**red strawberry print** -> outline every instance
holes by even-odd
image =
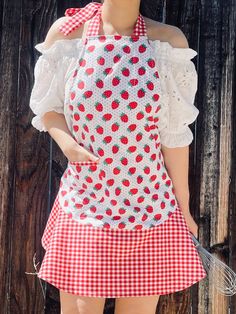
[[[121,218],[121,216],[115,215],[117,216],[113,216],[112,219],[115,220],[120,220]]]
[[[104,133],[104,130],[102,126],[98,125],[97,127],[96,125],[96,130],[99,135],[100,133],[100,135]]]
[[[90,205],[90,210],[93,214],[94,213],[97,211],[96,206],[92,205],[91,207]]]
[[[129,186],[130,184],[129,180],[125,179],[124,180],[123,178],[122,183],[124,186]]]
[[[98,40],[101,42],[105,42],[106,40],[106,35],[102,35],[100,36],[99,36]]]
[[[134,223],[135,221],[135,216],[130,216],[128,219],[130,223]]]
[[[145,194],[150,194],[151,192],[150,193],[150,188],[147,186],[145,186],[143,190]]]
[[[113,170],[113,174],[116,175],[117,175],[121,172],[121,168],[119,167],[115,167]]]
[[[101,56],[100,55],[97,59],[97,61],[98,65],[103,66],[105,63],[105,58]]]
[[[169,199],[170,196],[168,192],[166,191],[165,190],[164,197],[167,199]]]
[[[74,117],[75,121],[78,121],[80,118],[80,116],[77,112],[75,115],[74,113]]]
[[[85,86],[85,82],[81,80],[79,80],[78,85],[77,83],[78,88],[82,90],[82,88],[83,90]]]
[[[154,217],[155,220],[159,221],[161,219],[162,215],[160,214],[156,214]]]
[[[139,142],[142,140],[143,136],[143,135],[140,131],[136,136],[136,141]]]
[[[79,61],[79,66],[81,67],[85,67],[86,65],[86,60],[82,58],[80,58]]]
[[[130,195],[134,195],[138,193],[138,189],[136,188],[132,188],[134,189],[130,189],[129,193]]]
[[[103,72],[105,76],[112,74],[113,70],[112,68],[106,68]]]
[[[136,118],[138,120],[140,120],[144,118],[144,113],[145,112],[141,111],[137,113]]]
[[[85,74],[89,76],[93,74],[94,72],[94,68],[88,68],[85,70]]]
[[[123,112],[120,114],[120,117],[121,121],[126,123],[127,121],[128,123],[128,115]]]
[[[141,89],[139,89],[137,94],[138,96],[138,98],[143,98],[145,95],[145,91],[142,87]]]
[[[146,71],[146,68],[142,66],[142,68],[141,66],[138,70],[138,75],[141,76],[145,75]]]
[[[103,225],[103,228],[110,229],[111,227],[109,223],[105,222]]]
[[[121,192],[121,188],[119,187],[118,186],[115,190],[115,195],[118,196],[119,196]]]
[[[120,222],[118,225],[118,229],[124,229],[126,226],[127,225],[123,222]]]
[[[111,90],[107,90],[103,92],[102,97],[105,98],[110,98],[112,94],[112,91]]]
[[[130,41],[133,42],[137,42],[139,39],[139,35],[134,35],[132,34],[130,38]]]
[[[136,130],[137,126],[136,124],[131,124],[127,127],[127,131],[130,132],[134,132]]]
[[[154,90],[154,83],[150,81],[147,81],[146,84],[148,89],[150,90]]]
[[[123,37],[120,35],[114,35],[114,39],[118,41],[119,40]]]
[[[73,129],[76,134],[79,130],[79,126],[77,125],[73,125]]]
[[[122,90],[121,93],[121,97],[126,100],[129,98],[129,95],[128,91],[124,90]]]
[[[121,54],[118,54],[114,56],[113,60],[114,64],[119,62],[121,58]]]
[[[147,220],[148,219],[148,215],[145,213],[144,213],[141,219],[143,221]]]
[[[130,58],[129,63],[133,65],[133,64],[137,64],[139,62],[139,58],[136,56],[134,56]]]
[[[126,209],[122,208],[121,207],[118,211],[120,215],[121,213],[121,215],[126,213]]]
[[[103,106],[102,103],[98,102],[96,102],[95,107],[96,110],[100,112],[104,111],[103,110]]]
[[[129,54],[131,52],[131,48],[127,45],[124,45],[122,49],[123,49],[123,52]]]
[[[138,81],[139,83],[138,79],[131,79],[129,82],[129,86],[134,86],[138,85]]]
[[[117,109],[119,106],[119,100],[116,99],[112,101],[111,108],[113,109]]]
[[[147,39],[136,35],[125,37],[118,35],[110,36],[102,35],[96,38],[89,38],[75,68],[71,72],[72,79],[65,105],[71,114],[67,117],[72,121],[71,133],[77,143],[98,157],[100,162],[85,163],[81,162],[69,163],[60,183],[60,189],[64,193],[60,193],[62,207],[66,208],[71,218],[93,226],[96,219],[98,228],[117,229],[130,229],[139,231],[156,226],[169,218],[177,207],[177,203],[172,182],[167,172],[161,150],[160,136],[158,128],[161,116],[160,85],[158,69]],[[77,211],[78,215],[73,213],[72,209]]]
[[[102,88],[104,87],[104,83],[101,79],[97,79],[96,82],[96,86],[101,89]]]
[[[147,63],[150,68],[154,68],[155,66],[155,60],[151,58],[150,57],[147,61]]]
[[[94,92],[87,90],[89,91],[84,92],[83,96],[85,100],[86,99],[92,97],[93,93]]]
[[[120,127],[119,123],[116,122],[112,124],[111,128],[112,132],[117,132],[115,131],[119,130],[119,125]]]
[[[113,51],[114,47],[114,45],[112,44],[107,44],[106,46],[105,44],[104,51],[109,52]]]
[[[164,201],[162,201],[161,204],[161,209],[164,209],[166,205]]]
[[[121,143],[124,144],[128,144],[128,138],[125,136],[121,136],[120,139]]]
[[[128,109],[133,110],[138,106],[138,103],[134,101],[130,102],[127,106]]]
[[[128,171],[128,174],[132,175],[136,172],[137,168],[135,167],[130,167]]]
[[[81,213],[80,215],[80,219],[83,220],[87,218],[87,215],[85,213]]]
[[[112,85],[115,86],[119,85],[120,81],[121,81],[120,77],[116,76],[115,76],[112,81]]]
[[[142,161],[143,159],[143,155],[142,154],[138,154],[136,157],[136,159],[135,159],[137,163]]]
[[[112,210],[109,208],[107,208],[106,211],[106,215],[111,216],[112,214]]]
[[[130,206],[130,200],[126,198],[123,200],[124,205],[126,206]]]
[[[96,215],[95,218],[99,220],[102,220],[103,219],[103,215]]]
[[[110,135],[106,136],[105,136],[103,140],[103,143],[106,144],[110,143],[112,140],[112,136],[108,136]]]
[[[146,211],[149,213],[153,213],[154,209],[153,206],[149,205],[146,207]]]
[[[93,114],[90,114],[88,113],[85,118],[86,118],[87,121],[91,121],[93,118]]]
[[[122,72],[123,76],[124,76],[128,77],[130,75],[130,71],[127,67],[123,67],[122,70]]]
[[[107,113],[103,115],[102,118],[103,121],[107,121],[111,120],[112,116],[112,114],[111,113]]]
[[[144,53],[147,49],[147,46],[145,44],[141,44],[139,47],[139,51],[140,53]]]
[[[76,95],[75,92],[71,92],[70,97],[71,100],[75,100],[74,99]]]
[[[95,45],[92,45],[87,47],[87,52],[93,52],[95,49]]]

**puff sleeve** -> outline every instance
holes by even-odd
[[[38,58],[38,59],[35,65],[34,72],[34,84],[31,93],[29,105],[31,109],[36,116],[32,119],[31,123],[37,130],[46,132],[47,131],[42,121],[42,117],[46,112],[53,111],[60,113],[64,113],[64,93],[63,80],[64,82],[63,73],[63,64],[60,60],[60,52],[57,45],[53,44],[50,48],[46,49],[44,47],[44,42],[36,45],[35,48],[36,49],[43,54]]]
[[[198,75],[194,63],[190,60],[197,55],[196,51],[190,48],[175,48],[167,43],[158,43],[163,45],[158,49],[159,59],[161,87],[162,93],[160,100],[160,109],[158,126],[160,137],[160,142],[165,146],[171,148],[188,146],[193,140],[193,134],[189,126],[189,125],[195,121],[199,113],[199,111],[194,104],[198,81]]]

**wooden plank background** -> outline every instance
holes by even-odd
[[[34,48],[35,44],[43,41],[52,22],[64,14],[66,8],[86,5],[89,1],[23,0],[2,0],[0,4],[0,75],[0,121],[1,125],[0,140],[0,176],[1,180],[0,217],[0,241],[1,245],[0,264],[0,303],[1,313],[13,314],[24,313],[60,313],[59,295],[57,289],[49,284],[42,282],[34,275],[25,274],[25,272],[35,272],[33,265],[33,256],[36,251],[36,262],[41,263],[44,253],[40,240],[57,191],[60,178],[65,168],[66,160],[55,143],[47,133],[40,133],[32,127],[31,122],[33,115],[29,107],[29,98],[33,83],[33,68],[39,55]],[[141,14],[164,23],[175,25],[182,29],[188,39],[190,47],[198,51],[198,56],[193,60],[197,68],[199,80],[196,104],[200,111],[197,121],[190,126],[194,134],[194,141],[190,147],[190,206],[191,212],[199,226],[200,240],[205,247],[236,270],[236,133],[234,120],[236,116],[235,91],[235,52],[236,0],[144,0],[141,6]],[[209,285],[206,279],[188,289],[161,297],[156,312],[164,314],[185,313],[236,313],[236,297],[224,297],[216,293]],[[114,312],[115,299],[107,299],[104,313],[109,314]],[[44,297],[39,283],[43,284]]]

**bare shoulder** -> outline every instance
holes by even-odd
[[[151,40],[159,40],[162,42],[168,42],[172,47],[179,48],[189,48],[188,40],[187,39],[185,35],[182,31],[182,30],[177,27],[173,25],[163,23],[144,17],[146,22],[148,35]]]
[[[83,26],[67,35],[64,35],[59,29],[61,25],[68,21],[69,17],[65,16],[63,16],[55,21],[51,26],[47,34],[44,42],[45,44],[45,48],[47,49],[52,46],[55,41],[65,39],[67,40],[76,38],[81,37],[83,30]]]

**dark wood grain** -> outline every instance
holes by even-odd
[[[60,313],[59,291],[53,286],[41,280],[46,294],[45,300],[42,293],[39,279],[34,275],[25,274],[25,272],[35,272],[33,265],[33,257],[36,252],[36,262],[41,263],[45,252],[41,245],[41,238],[57,192],[60,179],[66,164],[65,158],[55,143],[47,133],[40,133],[32,127],[31,122],[33,115],[29,107],[29,98],[33,83],[33,69],[39,55],[34,48],[36,44],[43,41],[50,26],[55,20],[63,15],[66,8],[86,5],[89,1],[25,0],[21,1],[3,0],[0,4],[0,38],[1,42],[0,59],[0,121],[1,125],[0,140],[1,213],[0,220],[0,241],[1,245],[0,264],[0,313],[30,313],[34,314],[49,313]],[[179,27],[185,34],[189,42],[189,46],[197,51],[198,55],[194,60],[198,73],[198,90],[195,103],[200,112],[197,121],[190,126],[194,134],[194,140],[190,147],[190,168],[189,173],[190,195],[190,210],[199,226],[199,238],[202,244],[236,270],[236,165],[236,133],[234,120],[236,115],[235,90],[235,56],[236,2],[232,0],[203,0],[199,1],[189,0],[149,0],[142,1],[140,10],[143,15],[159,21]],[[188,289],[160,297],[156,312],[161,314],[190,313],[236,313],[236,298],[221,297],[210,288],[206,279]],[[107,299],[104,314],[114,314],[115,299]]]

